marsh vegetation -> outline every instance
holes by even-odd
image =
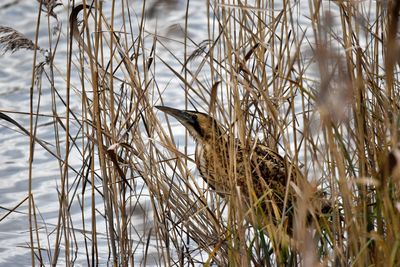
[[[397,33],[400,4],[395,1],[310,1],[306,4],[299,1],[207,1],[206,39],[196,43],[191,37],[191,1],[145,1],[135,10],[132,1],[95,1],[85,4],[47,0],[39,1],[37,35],[33,40],[8,27],[0,27],[0,43],[4,52],[30,49],[33,55],[30,96],[26,125],[13,119],[13,111],[1,110],[2,121],[29,138],[28,193],[14,206],[1,211],[0,225],[25,206],[29,225],[29,246],[32,265],[99,265],[210,266],[397,266],[400,262],[400,175],[398,66],[400,49]],[[195,109],[210,114],[245,147],[250,138],[258,140],[289,160],[311,187],[300,187],[301,181],[290,181],[287,186],[296,191],[293,232],[289,235],[277,225],[249,223],[249,217],[256,221],[260,214],[244,204],[240,190],[233,190],[223,199],[199,177],[194,161],[194,141],[178,123],[155,109],[156,105],[177,105],[182,109]],[[42,215],[33,190],[35,186],[35,151],[40,149],[48,152],[58,170],[54,185],[45,191],[54,197],[57,215],[50,223]],[[161,33],[147,30],[148,17],[166,14],[183,3],[186,7],[180,28],[172,27]],[[315,200],[318,190],[323,190],[332,208],[329,215],[310,224],[308,217],[316,212]],[[52,60],[58,56],[59,35],[67,39],[66,71],[63,77]],[[49,43],[38,45],[37,39],[42,24],[61,26],[55,34],[48,28]],[[170,95],[159,66],[181,84]],[[41,110],[41,89],[50,90],[51,110],[45,115]],[[52,139],[41,140],[39,120],[54,129]],[[165,44],[175,38],[183,48],[182,57]],[[234,185],[236,161],[231,160],[232,182]],[[57,13],[62,7],[69,11],[64,19]],[[230,155],[235,155],[235,147],[231,145]],[[114,23],[117,15],[122,23]],[[248,147],[249,157],[254,148]]]

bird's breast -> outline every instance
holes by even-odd
[[[196,149],[196,155],[195,153],[196,162],[200,175],[207,183],[211,188],[224,197],[229,191],[230,193],[229,187],[228,174],[226,164],[227,160],[223,158],[219,150],[213,146],[209,145],[198,145]]]

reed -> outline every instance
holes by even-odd
[[[25,201],[29,200],[32,265],[85,264],[92,266],[105,263],[116,266],[151,265],[284,266],[396,266],[400,263],[399,168],[398,125],[399,119],[398,64],[400,48],[397,38],[399,5],[395,2],[327,2],[316,0],[307,4],[307,18],[301,1],[267,1],[241,2],[209,1],[207,22],[208,38],[199,44],[190,39],[189,31],[191,2],[187,2],[182,41],[184,54],[182,59],[166,46],[162,33],[146,31],[146,18],[136,16],[130,1],[110,1],[106,9],[100,0],[78,6],[68,1],[69,25],[63,25],[68,46],[67,69],[64,89],[54,86],[58,68],[51,59],[57,56],[58,36],[55,40],[50,30],[46,61],[33,63],[30,120],[30,128],[26,129],[2,110],[0,118],[29,134],[32,143],[30,164],[34,164],[34,150],[40,146],[52,154],[59,167],[56,190],[49,190],[48,194],[57,194],[58,222],[52,225],[41,219],[35,204],[34,182],[31,178],[29,196],[1,218],[0,223]],[[160,82],[160,64],[182,85],[174,92],[182,97],[181,107],[209,113],[246,147],[250,137],[263,142],[287,158],[311,185],[305,188],[301,180],[288,182],[288,189],[296,191],[294,227],[291,235],[266,223],[257,212],[243,205],[240,190],[230,192],[230,198],[222,199],[199,178],[193,159],[194,140],[188,135],[177,139],[175,124],[153,107],[173,102],[166,91],[170,89]],[[41,116],[39,93],[44,83],[50,88],[52,117],[47,126],[54,128],[54,147],[37,136],[38,121]],[[27,48],[40,53],[38,43],[7,27],[0,27],[0,43],[5,51]],[[315,199],[318,189],[322,189],[332,208],[330,215],[317,219]],[[42,1],[38,12],[51,14],[37,19],[57,22],[57,1]],[[144,2],[139,13],[149,10],[156,11],[161,2]],[[234,177],[236,163],[233,159],[230,165]],[[121,26],[116,24],[116,16],[123,17]],[[257,226],[248,219],[265,222]],[[236,154],[233,144],[227,153]],[[249,156],[254,148],[248,146]]]

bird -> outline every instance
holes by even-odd
[[[159,110],[175,118],[186,128],[197,144],[195,155],[195,160],[200,175],[213,190],[222,197],[226,198],[236,187],[240,187],[240,192],[243,196],[247,207],[256,206],[258,202],[263,210],[267,210],[269,214],[274,218],[282,218],[282,213],[284,208],[286,191],[288,186],[289,176],[294,181],[298,172],[296,168],[291,168],[291,163],[272,149],[261,142],[256,142],[247,146],[241,145],[236,138],[231,138],[218,121],[208,114],[196,111],[186,110],[181,110],[165,106],[154,106]],[[287,200],[286,211],[291,209],[291,195],[289,192]],[[230,149],[234,149],[235,153],[231,153]],[[235,171],[232,171],[235,164]],[[250,176],[250,184],[248,181]]]

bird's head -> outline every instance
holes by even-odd
[[[169,115],[174,117],[187,129],[194,139],[198,142],[210,142],[213,140],[215,141],[221,137],[223,132],[221,127],[217,121],[212,117],[204,113],[199,112],[195,111],[183,110],[176,109],[164,106],[154,106],[158,109]]]

